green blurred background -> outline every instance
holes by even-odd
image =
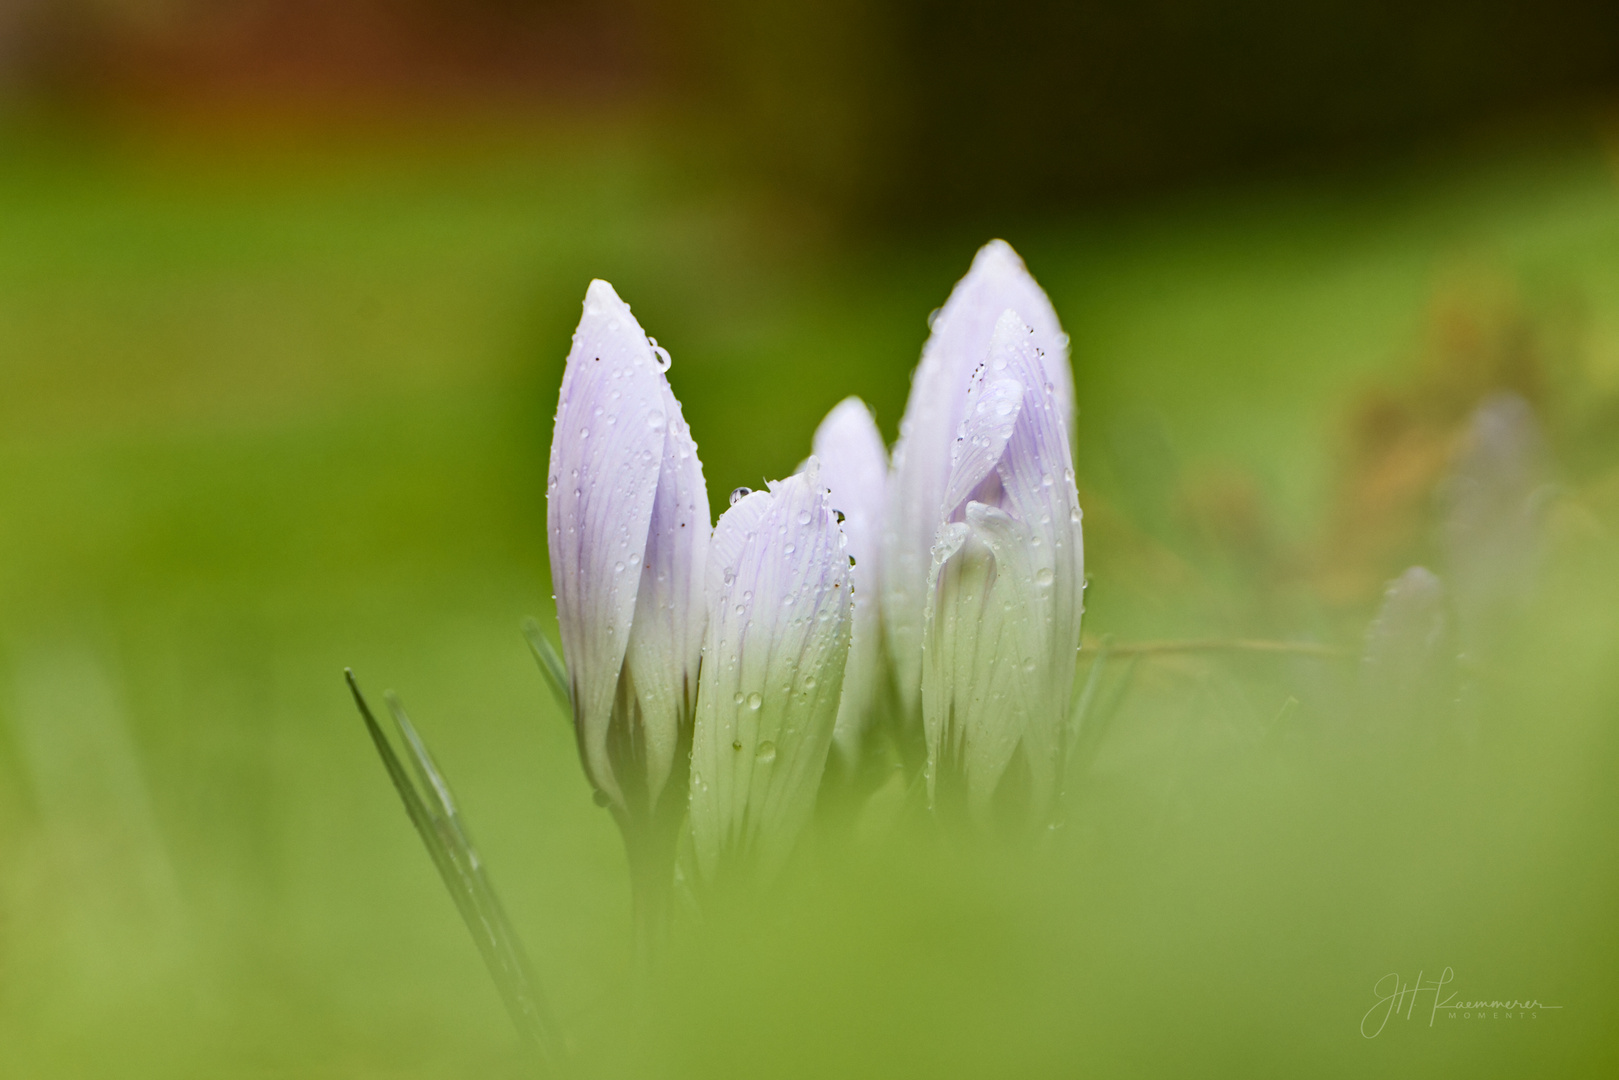
[[[0,1073],[8,1076],[509,1076],[522,1068],[500,1002],[385,779],[342,687],[341,668],[400,691],[446,768],[588,1075],[705,1076],[1611,1075],[1619,956],[1619,738],[1619,172],[1605,104],[1619,83],[1619,18],[1599,4],[903,4],[415,4],[83,3],[0,9],[0,62],[9,101],[0,130]],[[1064,827],[1032,852],[960,862],[879,821],[845,844],[829,833],[790,884],[735,924],[688,929],[661,983],[637,989],[628,971],[626,877],[616,830],[590,800],[568,732],[517,631],[526,614],[550,621],[541,493],[557,383],[587,280],[609,278],[665,347],[715,495],[792,470],[827,408],[857,392],[892,439],[930,312],[993,234],[1018,247],[1072,334],[1089,575],[1087,641],[1242,635],[1357,645],[1386,579],[1437,554],[1433,494],[1472,406],[1505,387],[1535,404],[1559,463],[1546,566],[1465,751],[1420,759],[1386,753],[1344,713],[1353,664],[1196,656],[1149,660],[1100,682],[1110,717],[1072,780]],[[1395,1022],[1374,1041],[1357,1031],[1378,977],[1452,965],[1465,996],[1536,997],[1565,1007],[1535,1021]]]

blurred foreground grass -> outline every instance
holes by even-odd
[[[5,136],[0,193],[0,1054],[5,1076],[514,1076],[514,1041],[494,992],[379,768],[340,683],[349,663],[369,688],[397,687],[452,778],[499,886],[589,1071],[628,1075],[1382,1075],[1399,1066],[1443,1073],[1589,1075],[1613,1069],[1619,673],[1618,473],[1605,472],[1602,401],[1619,387],[1619,185],[1594,144],[1507,151],[1333,184],[1202,197],[1090,219],[1013,223],[1006,234],[1050,293],[1074,341],[1093,635],[1306,634],[1354,647],[1380,584],[1423,539],[1345,554],[1332,546],[1359,400],[1418,384],[1452,296],[1489,342],[1526,325],[1553,387],[1541,398],[1568,473],[1549,566],[1509,667],[1493,674],[1482,737],[1467,754],[1391,763],[1353,738],[1323,737],[1344,683],[1317,663],[1189,658],[1142,662],[1073,794],[1066,827],[1037,855],[971,864],[828,843],[759,918],[695,933],[671,963],[680,985],[630,992],[624,942],[628,908],[618,835],[589,799],[567,731],[516,630],[522,615],[550,616],[543,544],[543,469],[561,364],[588,278],[608,277],[667,348],[714,496],[792,470],[826,408],[859,392],[892,436],[926,325],[983,235],[827,240],[815,223],[699,177],[692,153],[655,138],[525,130],[357,140],[120,133]],[[1449,965],[1467,993],[1564,1004],[1535,1022],[1397,1023],[1374,1041],[1356,1030],[1379,976]],[[1327,589],[1328,570],[1358,557],[1371,584]]]

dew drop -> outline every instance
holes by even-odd
[[[1036,583],[1043,587],[1053,584],[1054,576],[1052,569],[1048,567],[1042,567],[1036,572],[1035,577]]]
[[[734,705],[738,706],[742,705],[745,699],[743,694],[737,692],[733,698]]]
[[[748,695],[747,699],[747,703],[750,710],[756,711],[760,709],[762,705],[762,698],[759,693],[755,692]]]
[[[765,741],[759,744],[756,755],[756,761],[760,764],[769,765],[775,760],[776,750],[774,743],[770,741]]]
[[[752,489],[745,486],[739,486],[730,493],[729,500],[730,505],[734,506],[740,501],[748,495],[752,493]]]
[[[648,337],[648,341],[655,356],[655,367],[660,371],[667,371],[670,367],[672,362],[668,351],[659,345],[655,338]]]

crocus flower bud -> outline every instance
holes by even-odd
[[[914,376],[894,456],[883,539],[883,623],[901,708],[908,718],[915,715],[921,683],[921,642],[932,549],[952,466],[952,449],[967,406],[966,393],[972,373],[985,360],[1001,313],[1012,309],[1031,327],[1036,369],[1042,375],[1036,388],[1052,387],[1052,414],[1065,433],[1072,421],[1072,387],[1066,337],[1049,302],[1013,249],[998,239],[979,249],[971,268],[931,322],[931,333]],[[1068,467],[1054,463],[1058,476]]]
[[[879,547],[888,467],[885,446],[870,411],[858,397],[847,398],[832,408],[813,436],[813,451],[821,466],[820,477],[829,489],[832,507],[843,516],[842,527],[847,543],[854,600],[850,647],[834,734],[836,750],[850,764],[858,759],[862,741],[882,691],[883,670],[879,612],[880,568]]]
[[[1046,813],[1057,787],[1062,725],[1069,703],[1083,607],[1083,557],[1080,513],[1066,428],[1065,402],[1048,376],[1036,335],[1013,311],[1006,311],[997,322],[986,360],[968,380],[928,573],[922,673],[922,707],[927,740],[929,792],[935,802],[961,794],[973,816],[983,821],[1012,765],[1020,787],[1006,796],[1036,822]]]
[[[670,776],[684,767],[696,698],[701,641],[706,612],[702,592],[711,533],[705,484],[695,445],[665,376],[669,355],[651,341],[609,284],[592,281],[564,373],[550,457],[547,516],[551,570],[578,743],[585,771],[630,838],[655,817],[678,820],[685,785]]]
[[[1497,659],[1532,597],[1542,553],[1545,520],[1553,492],[1551,455],[1532,406],[1517,394],[1501,393],[1489,397],[1475,409],[1452,470],[1440,489],[1444,517],[1441,535],[1461,651],[1477,664]]]
[[[707,578],[708,618],[691,762],[690,823],[699,874],[712,882],[745,865],[765,875],[779,867],[812,812],[837,717],[849,639],[852,608],[848,555],[814,456],[800,473],[769,485],[769,491],[740,492],[716,525]]]
[[[1440,579],[1424,567],[1414,565],[1388,585],[1380,611],[1368,629],[1360,674],[1360,702],[1363,714],[1361,729],[1377,735],[1380,747],[1431,748],[1449,735],[1454,724],[1457,681],[1456,650],[1445,589]]]

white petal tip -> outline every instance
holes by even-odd
[[[628,306],[618,295],[611,284],[601,279],[593,279],[588,288],[584,303],[586,316],[623,312],[628,310]]]
[[[988,242],[976,253],[972,267],[973,272],[1013,272],[1026,275],[1027,271],[1021,258],[1008,242],[997,238]]]

